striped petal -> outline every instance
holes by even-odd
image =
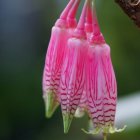
[[[47,117],[51,117],[51,116],[59,104],[60,100],[59,95],[59,90],[58,92],[59,86],[61,71],[61,69],[63,62],[64,55],[67,49],[66,44],[69,38],[70,38],[73,31],[73,29],[63,28],[58,26],[54,26],[52,29],[52,34],[50,42],[48,48],[44,70],[43,77],[43,95],[46,105],[46,115]],[[49,101],[51,97],[52,100],[50,101]],[[56,23],[59,24],[59,21]],[[51,104],[48,103],[50,102]],[[48,97],[49,95],[50,97]]]
[[[104,128],[111,126],[113,127],[114,125],[115,114],[116,110],[117,90],[116,80],[112,64],[110,56],[110,48],[107,44],[103,44],[101,45],[93,45],[89,47],[87,62],[86,72],[87,74],[86,84],[87,86],[87,94],[88,106],[90,114],[91,119],[93,120],[94,126],[96,129],[101,128],[104,132]]]
[[[87,47],[87,41],[83,39],[71,38],[68,42],[68,51],[64,64],[63,64],[60,87],[61,100],[61,104],[64,122],[64,130],[66,134],[68,130],[73,117],[80,101],[80,99],[84,89],[85,75],[84,69],[85,65],[85,59]]]
[[[50,42],[48,48],[44,70],[43,75],[43,96],[45,101],[46,109],[46,115],[47,117],[51,117],[53,113],[59,104],[60,103],[59,90],[58,92],[59,86],[61,72],[61,68],[63,63],[64,56],[67,49],[66,44],[68,40],[71,36],[77,24],[77,22],[75,16],[80,3],[80,0],[74,1],[76,0],[70,0],[66,7],[61,14],[59,19],[56,21],[55,25],[52,29],[52,32]]]
[[[75,117],[78,118],[83,117],[85,113],[86,110],[87,112],[87,101],[86,90],[84,90],[81,97],[78,107],[75,113]]]

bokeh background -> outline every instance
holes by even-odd
[[[42,97],[42,91],[41,87],[42,77],[42,73],[44,65],[45,56],[51,32],[51,28],[68,1],[69,0],[0,0],[0,140],[54,140],[58,139],[63,140],[87,140],[102,139],[99,137],[94,137],[84,134],[81,130],[81,128],[86,128],[87,124],[87,117],[80,119],[75,119],[72,124],[69,134],[65,135],[63,133],[63,127],[61,113],[59,108],[51,119],[45,119],[44,104]],[[112,59],[116,73],[118,84],[118,88],[119,98],[126,97],[137,91],[140,91],[140,29],[138,29],[122,11],[118,5],[112,0],[97,0],[97,6],[98,16],[101,29],[108,43],[111,47],[112,53]],[[119,139],[136,140],[140,140],[140,126],[138,126],[119,134],[112,135],[108,138],[114,140]],[[139,108],[137,105],[133,108]],[[79,8],[79,14],[81,9]]]

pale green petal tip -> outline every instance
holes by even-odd
[[[96,128],[96,129],[88,131],[84,130],[86,129],[81,129],[84,133],[94,135],[99,134],[101,129],[100,128]]]
[[[112,134],[116,132],[119,133],[125,130],[127,126],[125,125],[122,129],[118,129],[114,127],[110,126],[108,127],[100,128],[98,127],[93,130],[87,131],[83,129],[81,130],[87,134],[95,135],[100,133],[101,132],[102,132],[104,136],[104,140],[106,140],[106,138],[108,133]]]
[[[85,114],[85,110],[84,109],[79,107],[79,109],[78,107],[75,113],[74,117],[79,118],[83,117]]]
[[[111,133],[112,134],[116,132],[119,133],[125,130],[127,126],[125,125],[122,129],[118,129],[113,127],[109,127],[109,133]]]
[[[68,114],[63,114],[63,118],[64,128],[64,133],[67,134],[69,130],[73,117]]]
[[[51,118],[53,114],[59,105],[59,104],[56,100],[55,96],[53,92],[49,92],[45,95],[47,96],[44,96],[45,103],[46,115],[47,118]]]
[[[59,105],[59,103],[55,103],[52,105],[46,105],[46,116],[47,118],[51,118],[55,111]]]

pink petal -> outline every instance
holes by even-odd
[[[108,45],[107,44],[104,44],[100,45],[96,45],[90,46],[88,53],[87,64],[86,70],[87,72],[87,81],[86,86],[87,84],[87,90],[88,106],[90,111],[90,115],[94,123],[94,124],[95,127],[100,126],[106,126],[113,125],[114,123],[116,107],[117,93],[117,89],[115,76],[111,60],[110,55],[110,49]]]
[[[68,45],[69,49],[64,63],[63,68],[61,79],[60,88],[61,97],[62,109],[63,113],[67,113],[68,112],[72,115],[73,115],[78,105],[82,94],[84,89],[85,75],[84,71],[85,63],[85,59],[87,47],[87,43],[85,40],[75,39],[77,38],[73,38],[68,41]]]
[[[63,63],[64,57],[65,51],[66,53],[67,48],[66,44],[68,40],[71,36],[74,29],[69,29],[65,27],[62,27],[64,28],[58,26],[59,25],[59,21],[57,21],[57,26],[56,25],[52,28],[52,32],[50,42],[49,44],[47,53],[46,58],[44,70],[43,77],[43,93],[44,99],[48,96],[47,94],[51,92],[52,93],[54,94],[54,102],[60,102],[59,91],[58,92],[60,79],[61,73],[61,68]]]
[[[80,101],[80,99],[84,89],[85,79],[85,59],[87,48],[87,41],[85,40],[78,39],[74,38],[70,38],[68,42],[68,52],[63,65],[61,79],[60,87],[61,101],[61,105],[63,117],[64,125],[64,132],[67,133],[68,131],[74,115]]]

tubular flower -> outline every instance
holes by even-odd
[[[60,102],[60,98],[58,88],[59,90],[59,85],[61,73],[61,68],[63,63],[64,57],[64,55],[67,49],[66,44],[68,40],[71,36],[75,27],[76,27],[76,21],[75,16],[80,0],[74,1],[76,0],[70,0],[70,1],[67,6],[62,13],[52,29],[52,32],[50,42],[48,48],[43,75],[43,97],[45,102],[46,110],[46,115],[47,117],[51,117],[55,110],[58,106]]]
[[[90,0],[87,0],[87,10],[86,15],[85,28],[86,35],[87,37],[88,42],[90,38],[93,30],[92,20],[93,21],[91,2]],[[86,112],[88,112],[87,103],[86,88],[84,85],[84,90],[81,97],[80,102],[76,111],[75,116],[76,117],[78,118],[84,116],[86,110]]]
[[[123,131],[125,128],[117,130],[114,126],[115,114],[116,110],[117,94],[117,85],[114,71],[111,60],[110,53],[110,47],[106,44],[103,36],[100,31],[95,12],[94,10],[93,17],[93,32],[89,42],[90,44],[88,50],[86,64],[86,87],[87,101],[89,113],[89,115],[93,123],[93,125],[95,129],[92,131],[88,133],[91,134],[96,134],[100,132],[104,133],[104,138],[106,138],[106,134],[108,133],[112,133],[119,132]]]
[[[109,126],[113,126],[114,122],[116,108],[117,92],[117,88],[115,76],[110,57],[110,49],[108,45],[106,44],[92,44],[89,48],[87,62],[87,68],[86,66],[87,72],[86,82],[87,84],[87,96],[88,106],[90,114],[91,119],[92,118],[94,125],[95,128],[101,128]]]
[[[84,89],[85,77],[84,68],[85,70],[85,60],[87,48],[88,45],[87,44],[86,35],[84,29],[85,18],[86,10],[87,3],[85,3],[79,22],[75,31],[74,32],[73,37],[69,39],[67,44],[68,48],[65,60],[63,65],[61,77],[60,88],[61,105],[63,118],[64,124],[64,132],[67,133],[69,129],[70,125],[76,110],[80,101],[81,96]]]
[[[117,94],[117,87],[116,80],[111,60],[110,55],[110,47],[105,43],[97,44],[94,42],[92,42],[89,47],[87,56],[86,69],[87,76],[86,77],[86,82],[87,92],[86,90],[87,97],[87,101],[89,113],[89,115],[93,123],[93,125],[95,129],[87,133],[92,134],[96,134],[100,132],[102,132],[105,137],[107,133],[111,133],[120,132],[124,130],[125,128],[117,130],[114,126],[115,114],[116,110]]]

